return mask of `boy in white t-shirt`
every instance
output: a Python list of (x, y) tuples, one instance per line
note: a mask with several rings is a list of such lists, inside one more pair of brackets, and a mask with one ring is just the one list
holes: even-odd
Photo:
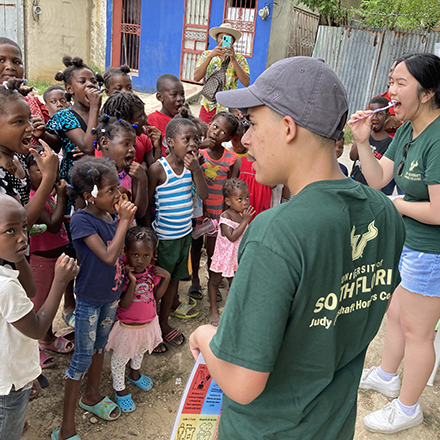
[(32, 383), (40, 374), (38, 339), (42, 337), (48, 329), (58, 308), (61, 297), (67, 285), (78, 273), (78, 266), (73, 259), (63, 254), (56, 262), (54, 281), (46, 301), (37, 314), (33, 310), (33, 303), (28, 299), (36, 293), (31, 269), (25, 257), (28, 245), (28, 228), (26, 210), (12, 197), (0, 193), (0, 203), (2, 207), (0, 211), (0, 259), (15, 263), (16, 271), (7, 266), (0, 266), (0, 351), (1, 355), (0, 360), (0, 440), (19, 440), (23, 429), (27, 405)]

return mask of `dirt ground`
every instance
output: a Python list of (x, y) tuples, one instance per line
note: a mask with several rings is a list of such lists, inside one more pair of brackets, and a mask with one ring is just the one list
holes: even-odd
[[(129, 383), (127, 387), (132, 394), (137, 407), (135, 412), (128, 414), (123, 413), (117, 421), (105, 422), (78, 408), (76, 414), (78, 433), (83, 440), (166, 440), (170, 438), (180, 399), (194, 362), (186, 342), (182, 348), (169, 347), (167, 354), (159, 356), (145, 356), (141, 371), (153, 379), (154, 385), (152, 391), (144, 392)], [(426, 419), (421, 426), (390, 436), (370, 433), (363, 428), (362, 418), (371, 411), (378, 409), (391, 400), (376, 392), (360, 390), (358, 406), (355, 440), (380, 440), (384, 439), (403, 440), (438, 440), (440, 436), (440, 417), (439, 406), (440, 372), (433, 387), (427, 387), (420, 400)], [(30, 426), (23, 435), (21, 440), (32, 440), (49, 439), (52, 431), (60, 426), (62, 414), (64, 386), (63, 376), (70, 362), (71, 355), (54, 354), (57, 366), (43, 371), (51, 384), (47, 389), (40, 389), (37, 397), (29, 404), (27, 418)], [(192, 331), (200, 325), (207, 323), (209, 319), (209, 304), (206, 297), (198, 303), (200, 313), (198, 317), (188, 320), (170, 318), (170, 324), (184, 333), (188, 339)], [(366, 367), (379, 364), (383, 345), (385, 322), (367, 352)], [(110, 353), (106, 357), (102, 378), (102, 392), (113, 398), (114, 394), (111, 383), (110, 364)], [(206, 295), (206, 272), (203, 267), (201, 275), (202, 286)], [(190, 282), (182, 282), (179, 289), (182, 293), (187, 292)], [(56, 329), (62, 327), (61, 320), (58, 316), (55, 325)], [(220, 304), (220, 311), (224, 305), (223, 300)]]
[[(76, 414), (77, 430), (82, 440), (166, 440), (170, 438), (181, 396), (194, 363), (187, 343), (181, 348), (170, 347), (166, 354), (159, 356), (145, 356), (141, 371), (153, 379), (154, 385), (152, 391), (144, 392), (129, 383), (127, 387), (137, 406), (136, 412), (121, 415), (119, 419), (113, 422), (105, 422), (78, 408)], [(420, 400), (425, 419), (421, 426), (390, 436), (369, 433), (363, 426), (362, 419), (370, 412), (380, 408), (391, 400), (376, 392), (360, 390), (359, 395), (355, 440), (440, 440), (440, 413), (439, 409), (440, 371), (432, 388), (427, 386)], [(27, 418), (30, 426), (23, 435), (21, 440), (32, 440), (49, 439), (52, 431), (61, 425), (64, 390), (64, 374), (70, 362), (71, 356), (54, 354), (57, 366), (43, 371), (51, 384), (47, 389), (40, 389), (37, 397), (29, 404)], [(202, 256), (201, 281), (205, 296), (198, 304), (200, 312), (198, 317), (188, 320), (170, 318), (170, 324), (180, 330), (187, 338), (196, 327), (209, 322), (209, 304), (206, 298), (207, 279)], [(379, 365), (382, 351), (386, 323), (384, 318), (384, 322), (378, 334), (371, 344), (367, 354), (365, 366)], [(110, 353), (106, 357), (102, 378), (102, 392), (113, 399), (114, 393), (112, 387), (110, 369)], [(348, 157), (349, 149), (348, 144), (340, 160), (350, 171), (352, 163)], [(180, 293), (187, 293), (190, 282), (181, 282)], [(54, 324), (55, 329), (63, 328), (63, 323), (59, 315)], [(198, 114), (198, 106), (191, 106), (194, 114)], [(221, 312), (224, 301), (219, 304)]]

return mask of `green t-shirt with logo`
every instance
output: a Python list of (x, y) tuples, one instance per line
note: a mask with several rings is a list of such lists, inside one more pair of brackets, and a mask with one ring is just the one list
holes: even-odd
[(261, 395), (248, 405), (241, 405), (224, 396), (218, 439), (312, 440), (349, 439), (353, 438), (356, 413), (357, 390), (367, 347), (379, 328), (390, 296), (399, 281), (397, 268), (405, 234), (402, 219), (390, 200), (380, 192), (348, 179), (313, 182), (288, 202), (259, 214), (249, 227), (239, 248), (239, 264), (217, 332), (209, 345), (216, 357), (251, 370), (270, 373), (267, 385)]
[[(407, 120), (397, 131), (392, 143), (384, 155), (394, 162), (394, 178), (397, 184), (405, 193), (405, 200), (411, 202), (429, 202), (428, 185), (440, 184), (440, 117), (438, 117), (418, 136), (412, 141), (413, 131), (411, 123)], [(405, 216), (404, 220), (406, 228), (406, 239), (405, 246), (413, 250), (434, 254), (440, 254), (440, 225), (431, 225), (419, 222), (413, 218)], [(403, 159), (405, 145), (410, 142), (404, 167), (400, 177), (397, 173), (399, 165)]]

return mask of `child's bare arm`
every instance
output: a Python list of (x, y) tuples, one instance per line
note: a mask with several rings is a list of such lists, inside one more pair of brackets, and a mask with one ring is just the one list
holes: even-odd
[(240, 173), (241, 163), (241, 158), (237, 158), (237, 159), (231, 168), (228, 174), (228, 178), (238, 178), (238, 177)]
[(155, 161), (148, 170), (148, 197), (150, 207), (154, 204), (154, 196), (156, 187), (165, 181), (165, 172), (161, 164)]
[(142, 165), (136, 162), (132, 162), (128, 174), (132, 177), (133, 181), (133, 200), (137, 208), (137, 217), (143, 217), (147, 211), (148, 205), (148, 182), (147, 175)]
[(43, 305), (36, 314), (32, 309), (26, 316), (11, 324), (25, 335), (33, 339), (40, 339), (45, 335), (58, 309), (61, 298), (68, 283), (77, 275), (79, 269), (74, 259), (62, 254), (58, 259), (55, 266), (55, 276), (48, 297)]
[(34, 225), (43, 211), (48, 197), (54, 186), (58, 165), (58, 156), (50, 148), (47, 144), (40, 140), (40, 142), (44, 148), (43, 154), (41, 156), (35, 149), (30, 149), (30, 151), (34, 157), (38, 167), (42, 174), (42, 179), (40, 185), (35, 193), (33, 197), (25, 207), (28, 219), (29, 230)]
[(352, 148), (351, 146), (350, 154), (349, 156), (352, 161), (354, 161), (358, 160), (359, 157), (357, 145), (356, 141), (353, 141)]
[(162, 281), (160, 282), (158, 286), (155, 286), (154, 291), (154, 293), (156, 301), (157, 301), (162, 298), (166, 291), (168, 287), (170, 280), (170, 273), (164, 269), (157, 266), (154, 266), (153, 270), (155, 275), (158, 276), (162, 277)]
[(126, 290), (122, 293), (121, 298), (119, 302), (119, 307), (123, 309), (124, 309), (128, 308), (133, 299), (134, 294), (136, 285), (136, 279), (133, 272), (133, 268), (129, 266), (126, 266), (125, 269), (126, 276), (128, 277), (129, 282)]
[(238, 227), (234, 229), (227, 225), (222, 223), (220, 226), (222, 234), (230, 241), (233, 242), (237, 241), (243, 233), (245, 229), (255, 212), (254, 207), (250, 206), (244, 210), (242, 214), (242, 219)]
[(34, 297), (36, 293), (36, 288), (31, 268), (26, 258), (24, 258), (19, 262), (15, 263), (16, 268), (19, 272), (18, 280), (19, 280), (27, 295), (30, 298)]
[(64, 214), (66, 206), (67, 195), (66, 192), (67, 188), (67, 184), (65, 180), (61, 180), (55, 186), (57, 198), (57, 205), (51, 217), (46, 210), (43, 211), (38, 220), (38, 223), (43, 223), (47, 225), (48, 232), (55, 234), (59, 232), (64, 219)]
[(98, 121), (99, 111), (101, 106), (102, 96), (97, 88), (92, 88), (87, 91), (87, 97), (90, 103), (89, 115), (87, 123), (87, 128), (86, 133), (80, 128), (75, 128), (66, 132), (66, 136), (82, 151), (86, 154), (90, 155), (94, 155), (94, 151), (95, 149), (93, 143), (95, 140), (95, 136), (91, 132), (92, 129), (98, 125)]
[(132, 203), (128, 201), (123, 201), (118, 210), (120, 218), (118, 226), (113, 240), (107, 245), (106, 245), (98, 234), (93, 234), (83, 238), (85, 243), (96, 256), (109, 266), (113, 266), (116, 262), (121, 252), (126, 232), (129, 226), (131, 220), (136, 212), (136, 206)]
[(209, 190), (201, 168), (199, 162), (197, 154), (193, 152), (190, 158), (187, 154), (184, 159), (184, 166), (191, 171), (192, 177), (197, 190), (197, 194), (202, 200), (206, 200), (209, 196)]

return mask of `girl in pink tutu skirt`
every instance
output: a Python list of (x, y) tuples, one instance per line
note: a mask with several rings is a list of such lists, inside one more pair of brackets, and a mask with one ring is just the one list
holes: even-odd
[(156, 258), (158, 238), (153, 229), (142, 227), (133, 227), (128, 230), (125, 240), (125, 251), (128, 262), (126, 269), (126, 279), (117, 312), (117, 320), (110, 333), (106, 350), (113, 350), (111, 362), (111, 368), (113, 380), (113, 386), (116, 392), (115, 400), (123, 412), (132, 412), (137, 408), (125, 386), (125, 368), (127, 363), (131, 358), (130, 371), (127, 377), (130, 382), (145, 391), (151, 390), (153, 384), (151, 378), (139, 372), (144, 355), (147, 351), (151, 354), (155, 347), (162, 342), (161, 331), (156, 310), (156, 301), (162, 297), (168, 286), (170, 279), (170, 274), (165, 270), (157, 266), (152, 265), (152, 260)]
[(218, 326), (219, 320), (218, 309), (216, 299), (219, 285), (223, 277), (227, 278), (230, 287), (236, 270), (238, 266), (237, 255), (240, 243), (248, 224), (255, 212), (254, 208), (249, 205), (249, 192), (247, 184), (243, 180), (236, 178), (232, 178), (224, 181), (222, 189), (225, 204), (229, 207), (221, 215), (219, 221), (219, 229), (216, 241), (215, 248), (210, 269), (212, 273), (209, 280), (208, 289), (210, 304), (210, 325)]

